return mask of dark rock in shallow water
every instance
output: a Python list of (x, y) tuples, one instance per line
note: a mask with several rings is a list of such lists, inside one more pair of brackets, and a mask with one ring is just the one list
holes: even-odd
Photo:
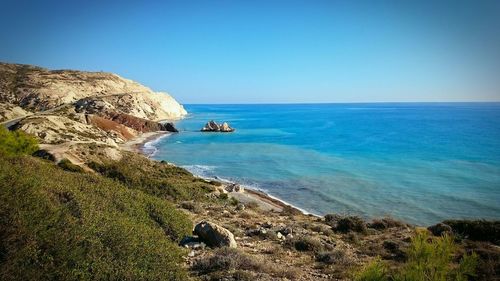
[(200, 130), (203, 132), (232, 132), (236, 129), (230, 127), (228, 123), (226, 122), (225, 122), (221, 124), (217, 124), (215, 121), (211, 120)]
[(173, 132), (179, 132), (175, 127), (173, 123), (170, 122), (162, 124), (163, 128), (164, 131)]

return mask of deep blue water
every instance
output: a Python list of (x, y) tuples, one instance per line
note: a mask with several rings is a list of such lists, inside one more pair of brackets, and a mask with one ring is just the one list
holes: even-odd
[[(194, 173), (206, 177), (217, 177), (239, 182), (245, 185), (264, 190), (274, 196), (315, 214), (337, 213), (356, 214), (369, 218), (389, 215), (413, 223), (426, 225), (450, 218), (473, 218), (500, 219), (500, 103), (406, 103), (390, 104), (304, 104), (282, 105), (186, 105), (190, 117), (176, 123), (180, 133), (159, 140), (153, 145), (158, 149), (153, 158), (169, 161), (187, 168)], [(237, 130), (233, 133), (203, 133), (198, 131), (210, 119), (229, 122)]]

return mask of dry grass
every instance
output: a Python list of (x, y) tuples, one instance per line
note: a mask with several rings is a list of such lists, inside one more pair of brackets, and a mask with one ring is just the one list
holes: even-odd
[[(262, 257), (250, 255), (238, 249), (228, 248), (221, 248), (216, 250), (215, 250), (213, 254), (207, 258), (206, 257), (196, 260), (192, 268), (194, 270), (200, 275), (208, 275), (210, 280), (218, 280), (217, 276), (232, 276), (237, 275), (244, 280), (248, 280), (244, 278), (254, 278), (255, 274), (262, 273), (276, 277), (285, 277), (294, 280), (296, 280), (300, 274), (297, 270), (291, 270), (266, 261)], [(259, 280), (257, 279), (247, 279), (250, 280)]]
[(203, 209), (199, 203), (192, 201), (186, 201), (182, 202), (178, 205), (183, 209), (185, 209), (191, 211), (192, 213), (199, 214), (203, 212)]

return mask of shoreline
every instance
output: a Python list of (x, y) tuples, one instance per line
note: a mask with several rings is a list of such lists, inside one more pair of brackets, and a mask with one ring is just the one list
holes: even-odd
[(171, 132), (163, 131), (157, 131), (151, 132), (143, 133), (135, 137), (120, 145), (120, 149), (121, 148), (125, 150), (139, 153), (145, 155), (148, 159), (155, 153), (146, 153), (144, 148), (147, 144), (152, 142), (157, 141), (163, 137), (168, 136), (172, 134)]
[[(235, 198), (239, 201), (243, 203), (255, 202), (262, 210), (269, 210), (277, 212), (281, 212), (286, 209), (290, 209), (294, 212), (299, 212), (303, 215), (307, 216), (322, 217), (322, 216), (308, 212), (285, 201), (269, 194), (261, 190), (250, 188), (244, 185), (241, 185), (244, 189), (242, 192), (229, 192), (225, 191), (225, 186), (232, 184), (240, 185), (239, 183), (225, 180), (224, 181), (214, 178), (207, 178), (194, 174), (193, 175), (205, 180), (215, 180), (219, 181), (223, 184), (221, 189), (230, 196)], [(126, 150), (136, 152), (144, 155), (148, 158), (154, 157), (155, 152), (151, 153), (147, 153), (147, 145), (156, 142), (161, 139), (172, 134), (171, 132), (157, 131), (155, 132), (144, 133), (124, 143), (121, 147)], [(169, 164), (177, 166), (177, 165), (171, 163), (167, 161)]]

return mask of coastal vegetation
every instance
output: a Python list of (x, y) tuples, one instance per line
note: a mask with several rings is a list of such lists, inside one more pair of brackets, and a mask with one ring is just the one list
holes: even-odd
[(133, 189), (137, 189), (154, 196), (174, 201), (203, 200), (207, 198), (206, 195), (210, 192), (214, 191), (217, 184), (212, 183), (196, 177), (184, 169), (165, 163), (150, 160), (134, 153), (128, 153), (124, 152), (124, 157), (119, 161), (103, 161), (102, 163), (92, 162), (88, 164), (89, 167), (106, 177), (112, 178)]
[(476, 276), (476, 269), (478, 261), (478, 256), (473, 252), (469, 254), (464, 254), (460, 259), (458, 263), (454, 265), (454, 259), (456, 256), (457, 247), (454, 242), (452, 237), (446, 235), (439, 237), (429, 237), (427, 232), (422, 231), (417, 233), (412, 239), (411, 245), (407, 251), (407, 261), (399, 268), (391, 271), (385, 263), (379, 259), (374, 260), (368, 264), (359, 272), (355, 276), (356, 281), (382, 281), (386, 280), (403, 281), (466, 281)]
[(25, 154), (31, 154), (38, 150), (38, 141), (33, 137), (19, 130), (13, 131), (8, 130), (2, 126), (0, 126), (0, 154), (7, 156), (13, 156)]
[(66, 171), (50, 162), (29, 156), (8, 157), (0, 152), (0, 236), (0, 280), (186, 280), (187, 272), (181, 264), (185, 251), (177, 245), (178, 240), (191, 232), (192, 224), (188, 217), (176, 209), (174, 205), (166, 201), (136, 189), (129, 188), (117, 181), (93, 174)]

